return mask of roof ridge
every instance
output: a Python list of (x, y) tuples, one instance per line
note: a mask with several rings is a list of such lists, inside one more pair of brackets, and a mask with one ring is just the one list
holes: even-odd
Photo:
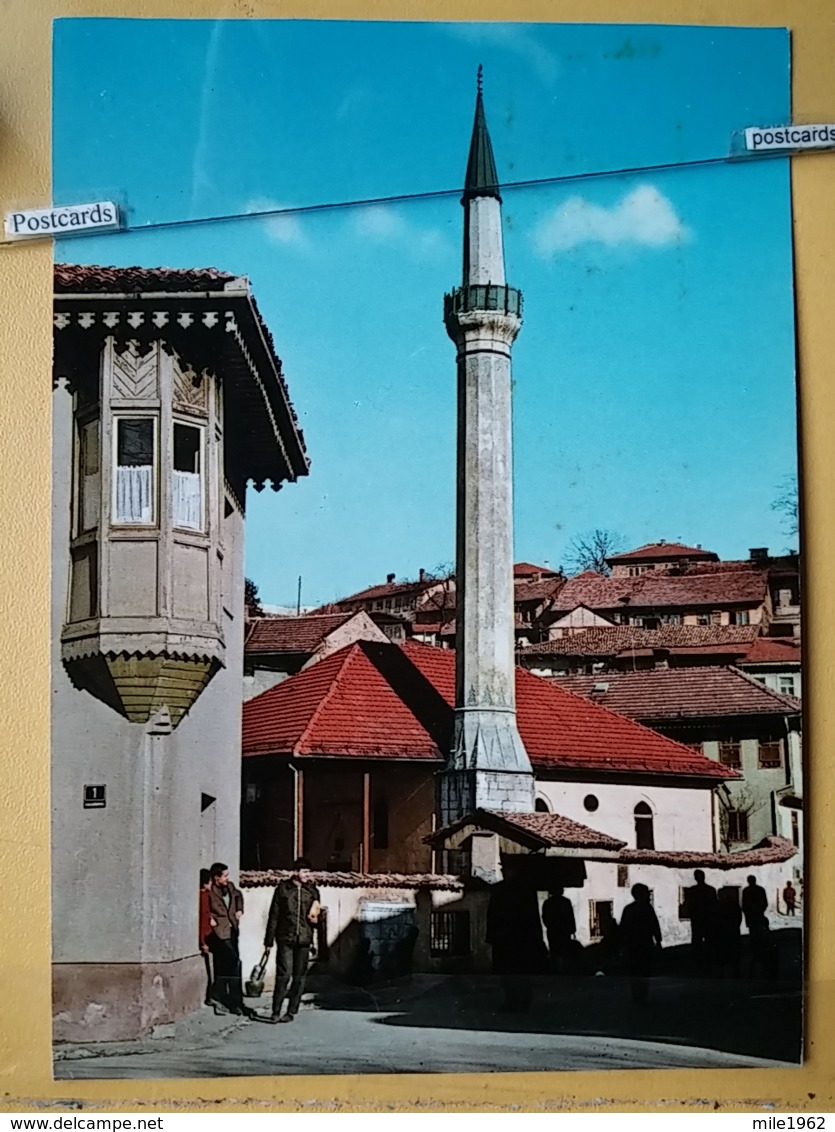
[(324, 694), (319, 701), (294, 745), (292, 754), (301, 755), (303, 746), (306, 738), (320, 717), (327, 703), (331, 700), (340, 684), (345, 671), (353, 655), (363, 642), (354, 641), (345, 646), (343, 650), (339, 650), (332, 655), (332, 659), (338, 658), (341, 651), (345, 654), (333, 679)]

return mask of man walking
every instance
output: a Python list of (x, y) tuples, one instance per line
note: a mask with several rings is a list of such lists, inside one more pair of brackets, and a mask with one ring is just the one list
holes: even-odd
[(691, 922), (691, 941), (697, 964), (702, 970), (708, 969), (714, 957), (715, 934), (717, 915), (717, 893), (714, 887), (706, 883), (704, 871), (697, 869), (694, 873), (695, 885), (686, 890), (685, 906)]
[[(265, 953), (277, 944), (276, 965), (276, 976), (271, 1019), (273, 1023), (288, 1023), (293, 1021), (298, 1011), (303, 993), (314, 929), (321, 911), (319, 891), (309, 876), (311, 865), (305, 858), (298, 858), (294, 863), (291, 877), (279, 883), (274, 892), (269, 912), (264, 942)], [(287, 1012), (282, 1016), (281, 1009), (289, 990)]]
[(768, 905), (768, 899), (765, 889), (757, 884), (756, 877), (752, 875), (747, 877), (747, 885), (742, 894), (742, 910), (749, 935), (755, 939), (762, 936), (768, 929), (768, 924), (766, 916)]
[(794, 916), (796, 911), (797, 893), (791, 880), (788, 880), (782, 894), (786, 909), (787, 915)]
[(653, 973), (655, 957), (662, 945), (660, 926), (655, 912), (650, 902), (650, 893), (646, 885), (638, 883), (631, 888), (633, 902), (624, 908), (619, 926), (626, 954), (632, 1001), (635, 1005), (644, 1006), (648, 1002), (649, 980)]
[(230, 880), (227, 865), (217, 862), (210, 867), (210, 884), (208, 892), (209, 914), (214, 923), (207, 941), (213, 960), (215, 997), (234, 1014), (248, 1013), (244, 1007), (239, 948), (239, 928), (244, 906), (242, 894)]
[(566, 897), (562, 886), (555, 886), (544, 903), (542, 911), (542, 919), (546, 929), (551, 966), (555, 972), (564, 973), (571, 956), (572, 942), (577, 932), (573, 907), (570, 900)]

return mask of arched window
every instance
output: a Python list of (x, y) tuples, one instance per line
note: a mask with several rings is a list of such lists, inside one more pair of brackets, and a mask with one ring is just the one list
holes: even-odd
[(645, 802), (639, 802), (634, 810), (636, 845), (637, 849), (655, 849), (654, 842), (653, 813), (651, 807)]
[(548, 803), (545, 798), (538, 796), (535, 800), (535, 812), (550, 813), (551, 811)]

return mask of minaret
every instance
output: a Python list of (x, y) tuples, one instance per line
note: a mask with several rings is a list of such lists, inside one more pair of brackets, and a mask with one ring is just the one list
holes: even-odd
[(475, 117), (462, 203), (464, 210), (463, 285), (445, 296), (444, 323), (457, 348), (458, 400), (456, 596), (456, 691), (454, 740), (447, 769), (440, 774), (439, 817), (444, 826), (476, 808), (529, 812), (534, 810), (534, 781), (530, 762), (520, 737), (516, 720), (512, 509), (511, 346), (521, 326), (521, 292), (505, 284), (500, 190), (483, 104), (482, 70), (479, 66)]

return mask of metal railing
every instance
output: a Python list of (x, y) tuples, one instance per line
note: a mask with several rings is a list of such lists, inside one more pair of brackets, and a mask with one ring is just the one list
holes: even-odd
[(522, 294), (520, 290), (505, 285), (483, 284), (469, 284), (455, 289), (444, 296), (444, 314), (445, 320), (453, 315), (473, 311), (494, 311), (519, 317), (522, 315)]

